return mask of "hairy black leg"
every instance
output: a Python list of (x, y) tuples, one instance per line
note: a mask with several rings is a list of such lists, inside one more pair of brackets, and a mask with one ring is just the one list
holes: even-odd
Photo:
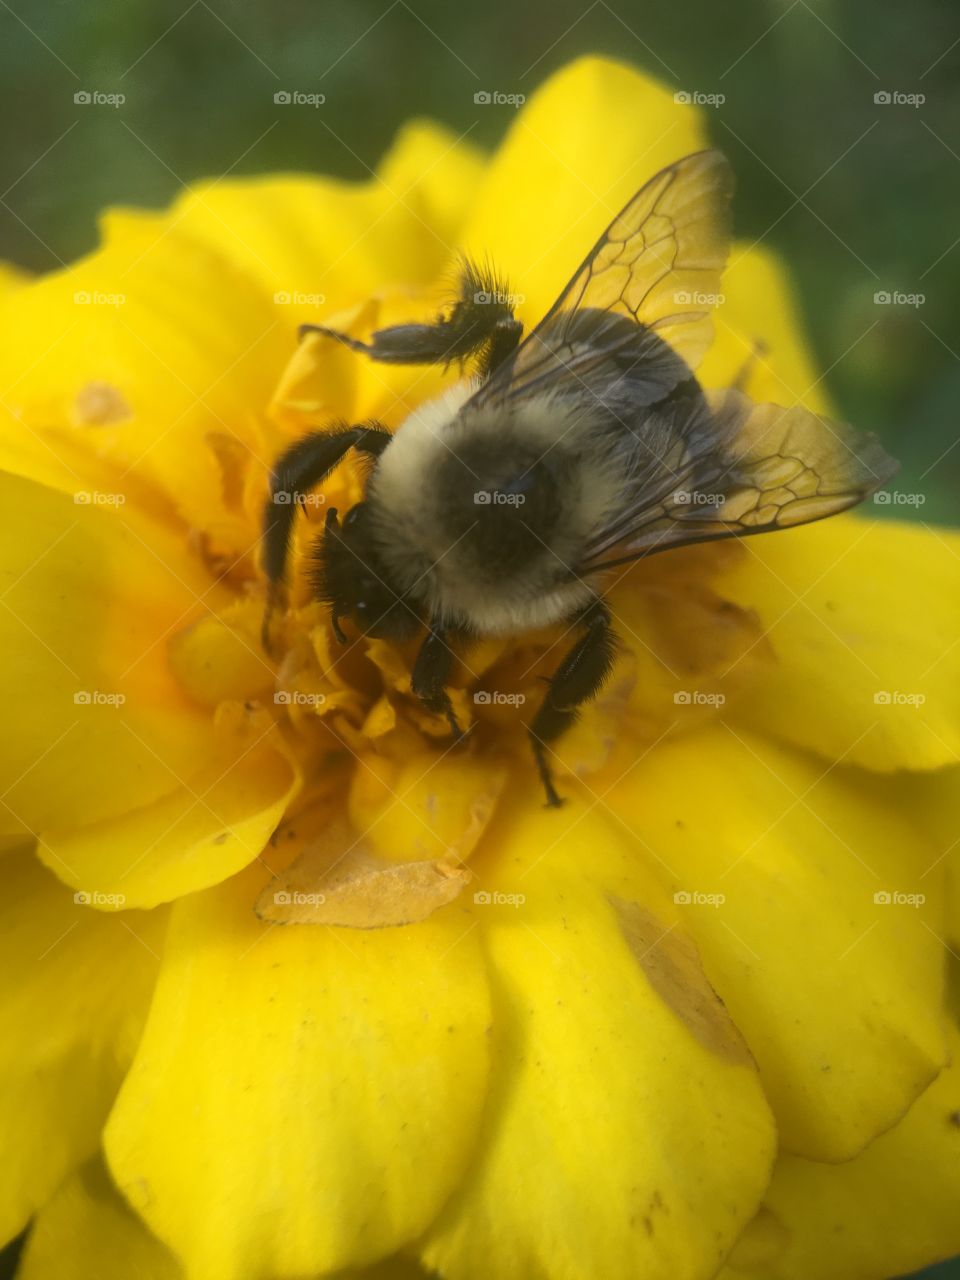
[(586, 630), (549, 680), (546, 697), (528, 729), (535, 758), (545, 791), (547, 806), (558, 807), (562, 802), (554, 787), (548, 757), (549, 745), (574, 723), (580, 706), (597, 694), (612, 669), (616, 645), (608, 611), (599, 599), (586, 607), (574, 620)]
[(263, 537), (263, 565), (268, 581), (268, 598), (262, 626), (262, 640), (265, 649), (269, 651), (269, 628), (270, 618), (285, 571), (290, 539), (297, 511), (307, 500), (310, 491), (328, 475), (352, 447), (375, 456), (380, 454), (392, 438), (389, 431), (377, 423), (312, 433), (290, 446), (275, 463), (271, 476), (269, 498), (264, 510)]
[(476, 356), (480, 375), (486, 378), (515, 351), (522, 333), (522, 323), (515, 318), (509, 294), (493, 274), (466, 263), (461, 273), (457, 297), (449, 311), (429, 323), (400, 324), (375, 331), (368, 343), (324, 326), (307, 324), (300, 327), (300, 335), (317, 331), (376, 361), (400, 364), (449, 364)]
[(457, 740), (465, 735), (457, 721), (446, 689), (454, 656), (447, 633), (431, 627), (418, 652), (411, 675), (412, 691), (428, 710), (445, 715), (454, 736)]

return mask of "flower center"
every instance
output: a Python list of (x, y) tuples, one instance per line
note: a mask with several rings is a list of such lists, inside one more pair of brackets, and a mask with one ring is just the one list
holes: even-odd
[[(471, 873), (466, 870), (508, 775), (542, 802), (527, 729), (544, 697), (548, 680), (579, 636), (563, 625), (515, 636), (480, 639), (456, 650), (446, 688), (463, 738), (455, 739), (447, 716), (426, 708), (412, 693), (411, 674), (422, 635), (401, 644), (364, 635), (345, 620), (346, 643), (337, 640), (328, 607), (316, 599), (309, 570), (328, 511), (348, 512), (363, 497), (363, 470), (350, 455), (302, 506), (294, 526), (285, 589), (270, 622), (271, 653), (263, 652), (260, 635), (267, 588), (257, 557), (268, 481), (264, 461), (226, 433), (212, 433), (206, 442), (221, 478), (216, 517), (194, 536), (196, 548), (231, 602), (174, 637), (169, 648), (174, 669), (190, 696), (230, 723), (244, 718), (269, 732), (296, 761), (304, 786), (263, 858), (279, 876), (256, 907), (265, 918), (371, 926), (420, 920), (461, 891)], [(664, 733), (684, 732), (717, 713), (765, 654), (755, 617), (713, 594), (709, 579), (737, 547), (686, 548), (623, 570), (605, 592), (621, 647), (612, 677), (550, 752), (558, 785), (603, 787), (602, 771), (618, 776)], [(289, 422), (272, 455), (286, 447), (296, 424)]]

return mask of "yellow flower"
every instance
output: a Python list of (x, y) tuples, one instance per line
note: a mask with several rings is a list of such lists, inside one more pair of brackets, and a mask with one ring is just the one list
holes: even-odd
[[(311, 423), (376, 416), (392, 426), (457, 374), (372, 366), (318, 338), (296, 345), (296, 325), (319, 318), (355, 332), (436, 310), (456, 250), (490, 256), (522, 295), (521, 319), (536, 321), (614, 210), (657, 169), (705, 144), (701, 118), (658, 85), (617, 64), (586, 59), (557, 74), (525, 107), (490, 160), (431, 124), (408, 125), (369, 184), (297, 177), (217, 182), (192, 189), (168, 213), (111, 212), (92, 256), (36, 283), (5, 277), (0, 458), (3, 510), (3, 928), (3, 1231), (10, 1238), (34, 1218), (21, 1277), (182, 1277), (216, 1280), (319, 1276), (350, 1267), (403, 1276), (420, 1264), (452, 1279), (882, 1277), (958, 1251), (960, 1073), (943, 994), (949, 902), (944, 886), (956, 818), (960, 541), (947, 531), (875, 523), (869, 511), (738, 545), (681, 550), (630, 571), (612, 593), (623, 653), (608, 690), (560, 745), (567, 807), (544, 811), (517, 704), (557, 662), (555, 632), (468, 652), (454, 681), (457, 712), (478, 726), (461, 749), (409, 697), (410, 651), (371, 640), (336, 649), (326, 613), (306, 587), (302, 553), (324, 510), (320, 499), (301, 520), (276, 662), (258, 647), (264, 592), (257, 542), (270, 462)], [(703, 381), (721, 387), (742, 373), (754, 398), (825, 408), (780, 269), (766, 252), (741, 244), (733, 254)], [(348, 462), (321, 491), (328, 505), (355, 500), (361, 477)], [(475, 687), (510, 691), (512, 702), (473, 703)]]

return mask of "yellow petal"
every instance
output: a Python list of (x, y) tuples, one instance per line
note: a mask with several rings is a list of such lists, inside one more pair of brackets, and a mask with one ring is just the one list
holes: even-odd
[(223, 885), (176, 903), (157, 993), (141, 1046), (106, 1129), (106, 1150), (114, 1179), (154, 1231), (185, 1259), (189, 1274), (211, 1280), (268, 1275), (304, 1275), (374, 1261), (420, 1235), (461, 1178), (476, 1137), (487, 1073), (489, 1006), (478, 940), (455, 907), (411, 928), (360, 932), (323, 928), (282, 930), (258, 922), (251, 907), (265, 880), (261, 869), (251, 869)]
[(124, 507), (75, 502), (67, 495), (0, 473), (0, 495), (7, 533), (0, 547), (3, 605), (0, 609), (0, 640), (5, 657), (0, 678), (7, 729), (0, 744), (0, 775), (5, 793), (1, 811), (6, 831), (65, 829), (95, 822), (153, 802), (201, 770), (214, 744), (213, 725), (186, 697), (168, 669), (165, 648), (170, 631), (224, 598), (178, 542)]
[(30, 274), (18, 266), (8, 262), (0, 262), (0, 297), (5, 297), (15, 292), (28, 283), (31, 278)]
[(30, 431), (38, 432), (55, 453), (75, 454), (79, 438), (92, 456), (149, 479), (190, 524), (200, 528), (229, 524), (231, 513), (221, 463), (206, 437), (212, 433), (234, 438), (252, 462), (267, 470), (273, 449), (258, 419), (268, 403), (276, 374), (294, 345), (294, 326), (261, 290), (214, 248), (195, 241), (174, 224), (160, 229), (152, 225), (137, 236), (131, 235), (21, 289), (0, 306), (0, 322), (6, 335), (0, 351), (0, 376), (8, 406)]
[(624, 647), (632, 651), (638, 667), (630, 704), (634, 741), (652, 742), (668, 730), (685, 732), (726, 709), (772, 659), (756, 613), (721, 597), (701, 581), (687, 581), (678, 573), (674, 582), (664, 557), (657, 567), (654, 561), (629, 577), (611, 596), (617, 634)]
[(603, 231), (634, 192), (663, 167), (707, 145), (700, 112), (675, 102), (672, 91), (618, 62), (586, 56), (555, 73), (521, 109), (489, 166), (464, 235), (466, 251), (481, 261), (488, 255), (522, 299), (517, 312), (529, 326), (542, 317)]
[(602, 798), (653, 852), (702, 954), (704, 967), (754, 1054), (784, 1149), (827, 1162), (848, 1159), (900, 1117), (945, 1061), (942, 1018), (944, 944), (942, 868), (922, 876), (934, 859), (906, 806), (873, 776), (840, 767), (830, 769), (759, 738), (718, 726), (662, 744)]
[(0, 1241), (13, 1237), (68, 1173), (96, 1150), (102, 1125), (134, 1051), (147, 1010), (162, 943), (165, 913), (129, 913), (122, 918), (108, 918), (80, 903), (28, 854), (9, 854), (0, 864), (0, 970), (7, 976), (0, 993), (0, 1017), (7, 1030), (0, 1048), (0, 1142), (7, 1162), (0, 1205)]
[(93, 905), (112, 910), (152, 907), (225, 880), (259, 856), (298, 788), (299, 778), (287, 755), (262, 744), (238, 756), (220, 751), (218, 758), (177, 790), (153, 803), (99, 823), (64, 831), (45, 830), (37, 852), (46, 865), (71, 886), (94, 897)]
[(507, 772), (504, 767), (489, 760), (472, 757), (448, 746), (443, 753), (424, 751), (397, 762), (371, 755), (362, 760), (354, 774), (349, 801), (350, 813), (357, 832), (361, 831), (373, 850), (391, 862), (442, 859), (453, 862), (468, 860), (493, 814)]
[(960, 1250), (960, 1084), (960, 1035), (951, 1031), (951, 1063), (892, 1131), (883, 1135), (854, 1160), (834, 1167), (790, 1157), (780, 1158), (764, 1203), (779, 1224), (782, 1240), (776, 1258), (756, 1270), (747, 1265), (755, 1227), (751, 1226), (721, 1276), (725, 1280), (885, 1280), (955, 1256)]
[(177, 518), (173, 504), (157, 487), (119, 462), (115, 462), (90, 448), (90, 442), (84, 434), (76, 431), (56, 433), (34, 426), (4, 407), (0, 411), (0, 470), (35, 481), (60, 491), (81, 502), (89, 497), (92, 503), (123, 505), (128, 510), (134, 508), (158, 522), (176, 526)]
[(170, 663), (179, 683), (196, 702), (214, 709), (221, 701), (253, 699), (272, 691), (275, 679), (275, 669), (263, 659), (260, 638), (263, 610), (260, 600), (244, 599), (233, 603), (218, 615), (208, 615), (190, 626), (180, 629), (169, 640)]
[(636, 869), (641, 852), (632, 839), (583, 803), (572, 800), (562, 813), (539, 810), (529, 798), (514, 803), (484, 847), (474, 911), (490, 954), (494, 977), (494, 1074), (485, 1144), (467, 1182), (427, 1236), (423, 1260), (450, 1280), (496, 1275), (501, 1280), (546, 1276), (559, 1280), (590, 1276), (677, 1280), (712, 1276), (736, 1236), (757, 1209), (776, 1146), (772, 1123), (753, 1064), (734, 1025), (713, 992), (673, 907), (653, 880)]
[[(313, 322), (394, 282), (430, 282), (455, 255), (459, 225), (469, 207), (483, 168), (480, 153), (446, 129), (428, 122), (415, 122), (404, 126), (376, 174), (361, 182), (296, 175), (219, 180), (194, 186), (174, 204), (167, 220), (222, 253), (255, 278), (285, 324)], [(131, 233), (136, 216), (125, 212), (109, 219), (105, 227), (111, 240)]]
[(17, 1274), (19, 1280), (101, 1280), (107, 1277), (122, 1277), (126, 1280), (182, 1280), (183, 1272), (173, 1255), (151, 1234), (118, 1194), (98, 1157), (63, 1182), (34, 1220)]
[(841, 516), (815, 525), (743, 541), (747, 554), (717, 578), (716, 590), (759, 612), (778, 661), (744, 694), (737, 711), (752, 724), (826, 757), (881, 770), (934, 768), (960, 760), (960, 565), (960, 535), (951, 531)]
[(954, 767), (922, 775), (911, 775), (898, 780), (898, 792), (916, 818), (918, 825), (929, 834), (931, 842), (931, 857), (928, 865), (922, 868), (921, 881), (926, 881), (933, 873), (946, 874), (946, 925), (947, 935), (955, 953), (960, 951), (960, 769)]
[(832, 407), (807, 345), (799, 311), (783, 267), (775, 257), (764, 249), (734, 242), (722, 281), (722, 300), (714, 312), (714, 342), (697, 373), (704, 386), (720, 388), (737, 384), (758, 403), (770, 402), (787, 406), (801, 402), (814, 412), (829, 414)]

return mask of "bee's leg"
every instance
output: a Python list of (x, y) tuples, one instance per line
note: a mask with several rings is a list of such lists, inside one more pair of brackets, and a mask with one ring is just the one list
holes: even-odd
[(377, 457), (392, 439), (391, 433), (379, 423), (315, 432), (292, 444), (274, 464), (270, 480), (270, 497), (264, 509), (263, 526), (263, 565), (268, 583), (268, 596), (262, 627), (262, 641), (266, 652), (270, 651), (269, 634), (270, 618), (277, 601), (285, 570), (290, 540), (297, 512), (307, 500), (307, 496), (334, 468), (352, 447)]
[(411, 675), (412, 692), (428, 710), (445, 715), (454, 738), (458, 740), (464, 736), (464, 731), (458, 723), (446, 688), (454, 655), (447, 633), (438, 628), (431, 627), (418, 652)]
[(548, 758), (549, 746), (575, 722), (580, 706), (597, 694), (611, 671), (615, 655), (616, 641), (611, 629), (609, 612), (600, 600), (595, 600), (577, 615), (574, 621), (584, 628), (584, 633), (548, 681), (547, 695), (529, 727), (529, 732), (535, 759), (546, 794), (547, 806), (558, 807), (562, 802), (554, 787)]
[(481, 376), (487, 377), (515, 350), (522, 333), (522, 323), (514, 317), (510, 297), (492, 275), (465, 263), (461, 275), (457, 296), (448, 313), (437, 317), (433, 322), (400, 324), (375, 331), (367, 343), (326, 326), (307, 324), (300, 326), (300, 337), (312, 331), (329, 337), (375, 361), (398, 364), (447, 364), (477, 357)]

